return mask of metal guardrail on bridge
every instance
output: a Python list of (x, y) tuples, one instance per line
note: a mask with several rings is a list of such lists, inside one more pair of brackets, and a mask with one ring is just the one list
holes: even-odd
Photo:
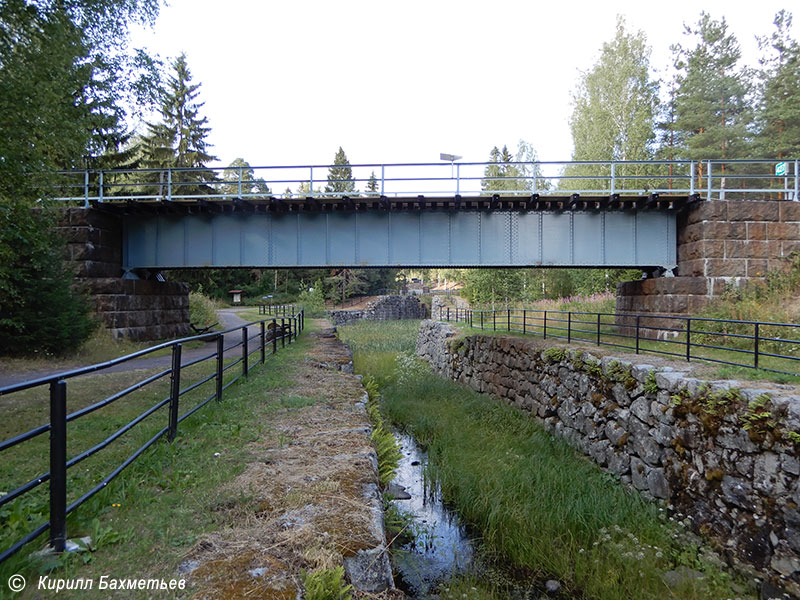
[[(106, 362), (0, 388), (0, 396), (44, 386), (49, 386), (50, 422), (0, 442), (0, 454), (49, 431), (50, 435), (49, 471), (0, 496), (0, 507), (19, 499), (49, 480), (49, 519), (0, 552), (0, 564), (48, 530), (51, 548), (59, 552), (64, 550), (67, 537), (66, 518), (72, 512), (102, 490), (128, 466), (165, 435), (171, 443), (177, 434), (179, 424), (214, 399), (222, 402), (224, 390), (249, 372), (249, 358), (253, 353), (260, 352), (259, 363), (265, 363), (267, 355), (271, 355), (295, 340), (304, 327), (304, 311), (300, 311), (287, 317), (266, 319), (223, 331), (174, 340)], [(171, 377), (169, 394), (99, 443), (67, 459), (67, 424), (109, 405), (167, 376)], [(102, 400), (68, 414), (67, 409), (67, 380), (91, 373), (100, 373), (111, 367), (150, 355), (163, 349), (171, 349), (171, 367), (149, 376)], [(164, 407), (168, 410), (168, 423), (99, 482), (71, 503), (67, 504), (67, 471), (106, 447)], [(214, 352), (181, 364), (182, 346), (191, 341), (209, 341), (217, 343)], [(215, 367), (211, 374), (183, 387), (181, 375), (185, 369), (215, 358)], [(207, 383), (214, 382), (214, 391), (180, 415), (180, 398)], [(225, 347), (224, 334), (241, 331), (241, 340)], [(241, 356), (225, 364), (225, 353), (241, 346)], [(225, 383), (225, 373), (240, 363), (240, 373)], [(247, 328), (257, 326), (257, 333), (250, 335)], [(258, 340), (254, 347), (250, 344), (254, 339)]]
[(61, 172), (46, 179), (57, 200), (83, 202), (87, 207), (90, 202), (217, 200), (251, 200), (356, 197), (387, 197), (522, 196), (538, 195), (543, 196), (677, 195), (724, 199), (761, 198), (768, 193), (773, 199), (800, 200), (800, 160), (751, 159), (746, 160), (606, 161), (467, 162), (381, 164), (375, 163), (349, 165), (352, 179), (328, 182), (329, 170), (343, 165), (320, 165), (135, 169), (88, 170)]

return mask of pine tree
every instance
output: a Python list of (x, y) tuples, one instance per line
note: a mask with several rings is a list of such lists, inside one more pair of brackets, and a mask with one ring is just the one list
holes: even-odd
[(775, 30), (770, 37), (759, 38), (759, 47), (765, 53), (761, 61), (761, 69), (759, 75), (762, 98), (757, 119), (758, 125), (758, 133), (756, 143), (757, 154), (762, 157), (779, 158), (797, 158), (800, 154), (800, 45), (791, 36), (792, 14), (782, 9), (774, 18)]
[[(161, 101), (161, 122), (148, 125), (148, 133), (142, 141), (143, 166), (150, 168), (187, 168), (192, 169), (173, 173), (171, 195), (178, 196), (212, 193), (213, 189), (207, 184), (216, 180), (215, 174), (204, 165), (218, 159), (208, 153), (209, 145), (206, 139), (210, 131), (206, 117), (201, 117), (199, 112), (204, 103), (195, 101), (199, 95), (200, 84), (191, 84), (192, 77), (187, 64), (185, 54), (180, 54), (173, 64), (173, 73), (168, 79)], [(166, 193), (162, 173), (160, 182), (161, 195)]]
[[(623, 17), (618, 16), (614, 40), (603, 44), (599, 59), (589, 72), (584, 73), (573, 96), (573, 110), (570, 120), (574, 149), (572, 157), (574, 161), (635, 161), (651, 159), (655, 115), (658, 103), (657, 85), (650, 77), (650, 50), (643, 32), (627, 33)], [(566, 175), (611, 175), (607, 167), (578, 164), (567, 169)], [(608, 180), (563, 180), (562, 188), (608, 188)], [(643, 167), (637, 165), (617, 169), (616, 175), (645, 175)], [(617, 189), (641, 187), (640, 181), (621, 181), (616, 184)]]
[(704, 11), (695, 27), (686, 26), (686, 34), (697, 38), (697, 45), (692, 49), (676, 48), (677, 88), (674, 99), (675, 107), (675, 118), (670, 127), (681, 138), (682, 146), (679, 154), (683, 158), (699, 160), (704, 159), (742, 158), (748, 155), (749, 134), (747, 129), (752, 117), (747, 96), (749, 85), (749, 72), (738, 65), (742, 53), (734, 34), (729, 34), (726, 20), (715, 21)]
[(235, 158), (225, 170), (223, 176), (223, 180), (230, 183), (223, 185), (221, 189), (222, 193), (233, 196), (238, 197), (241, 191), (241, 197), (246, 199), (261, 198), (269, 196), (270, 190), (263, 178), (256, 178), (254, 170), (249, 163), (242, 158)]
[(325, 193), (338, 196), (354, 195), (357, 193), (352, 171), (349, 160), (340, 146), (334, 158), (333, 166), (329, 168), (328, 177), (328, 182), (325, 187)]

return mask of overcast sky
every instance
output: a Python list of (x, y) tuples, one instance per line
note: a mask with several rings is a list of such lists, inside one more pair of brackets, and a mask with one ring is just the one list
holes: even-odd
[(441, 152), (463, 155), (465, 161), (486, 161), (491, 147), (526, 140), (535, 146), (541, 160), (568, 160), (572, 152), (569, 128), (570, 96), (582, 71), (589, 70), (597, 59), (602, 43), (613, 38), (617, 13), (625, 16), (629, 30), (643, 29), (652, 48), (651, 66), (663, 73), (670, 58), (669, 44), (684, 41), (683, 23), (696, 23), (702, 8), (718, 19), (724, 15), (750, 63), (757, 61), (756, 35), (770, 34), (775, 12), (790, 5), (764, 0), (757, 2), (642, 2), (559, 2), (505, 1), (323, 1), (169, 0), (171, 5), (163, 9), (154, 30), (134, 32), (133, 43), (170, 58), (185, 50), (195, 82), (201, 82), (201, 99), (212, 130), (213, 152), (224, 166), (240, 156), (253, 165), (330, 164), (339, 145), (343, 147), (352, 163), (436, 162)]

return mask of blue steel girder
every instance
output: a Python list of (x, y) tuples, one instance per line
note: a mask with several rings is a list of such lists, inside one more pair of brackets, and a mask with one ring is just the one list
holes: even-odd
[(315, 212), (260, 213), (244, 212), (192, 214), (130, 214), (123, 216), (123, 265), (126, 270), (207, 267), (256, 267), (268, 268), (325, 267), (660, 267), (670, 270), (676, 266), (676, 213), (672, 211), (463, 211), (429, 210), (425, 211)]

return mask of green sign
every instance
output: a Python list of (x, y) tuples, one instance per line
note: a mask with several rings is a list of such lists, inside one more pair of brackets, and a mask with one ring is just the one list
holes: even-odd
[(778, 176), (785, 176), (787, 173), (787, 162), (780, 162), (775, 165), (775, 175)]

